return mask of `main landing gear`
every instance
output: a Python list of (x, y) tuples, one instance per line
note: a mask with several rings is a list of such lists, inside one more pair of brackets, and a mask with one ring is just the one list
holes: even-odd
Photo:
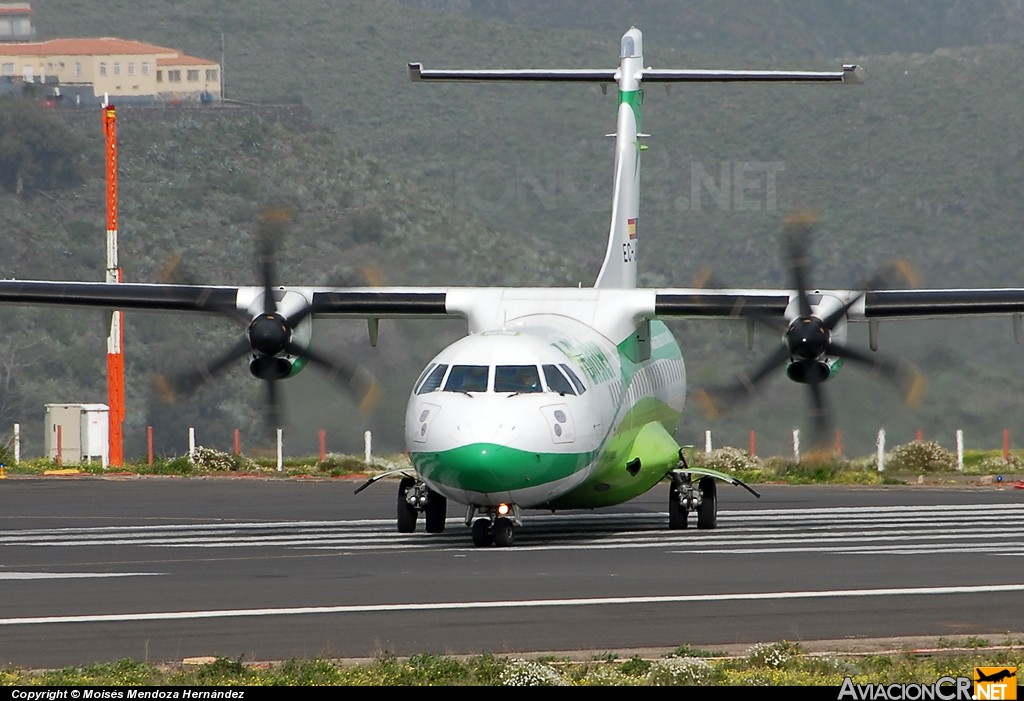
[[(761, 495), (749, 486), (731, 475), (704, 467), (693, 469), (689, 467), (680, 448), (678, 465), (670, 473), (671, 482), (668, 502), (669, 528), (674, 530), (687, 528), (689, 513), (695, 510), (697, 514), (697, 525), (699, 529), (714, 529), (717, 525), (717, 479), (745, 489), (759, 499)], [(695, 487), (693, 483), (693, 475), (702, 475)]]
[(695, 487), (689, 473), (673, 473), (669, 494), (668, 508), (669, 516), (669, 529), (687, 529), (689, 513), (695, 510), (697, 514), (697, 525), (699, 529), (708, 529), (715, 528), (717, 524), (717, 487), (714, 477), (703, 476)]
[(398, 531), (402, 533), (411, 533), (415, 531), (419, 513), (424, 513), (426, 532), (431, 533), (439, 533), (444, 531), (447, 507), (447, 498), (432, 490), (422, 482), (410, 477), (403, 477), (399, 484), (397, 503), (397, 523)]
[(493, 545), (499, 547), (507, 547), (513, 544), (515, 526), (521, 523), (519, 507), (513, 505), (502, 504), (494, 507), (468, 506), (466, 523), (472, 527), (472, 538), (475, 547), (485, 547)]
[(678, 468), (671, 473), (668, 505), (669, 521), (669, 528), (675, 530), (687, 528), (689, 513), (694, 510), (697, 514), (697, 524), (699, 529), (711, 529), (717, 526), (717, 489), (715, 478), (709, 475), (701, 477), (695, 487), (685, 459), (680, 451)]

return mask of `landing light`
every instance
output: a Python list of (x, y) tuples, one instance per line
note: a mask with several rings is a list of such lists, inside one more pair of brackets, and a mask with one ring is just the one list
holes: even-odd
[(505, 516), (509, 514), (511, 510), (510, 505), (502, 503), (498, 505), (497, 510), (498, 515)]

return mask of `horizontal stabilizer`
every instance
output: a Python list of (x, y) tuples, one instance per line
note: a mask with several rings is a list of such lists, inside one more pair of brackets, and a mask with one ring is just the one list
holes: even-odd
[[(660, 83), (681, 82), (836, 82), (859, 84), (864, 82), (863, 70), (859, 65), (846, 64), (841, 71), (734, 70), (672, 69), (645, 68), (638, 71), (636, 77), (639, 81)], [(468, 69), (424, 69), (422, 63), (408, 63), (409, 76), (412, 81), (427, 81), (502, 82), (572, 82), (617, 83), (621, 75), (621, 69), (496, 69), (490, 70)]]
[(796, 71), (774, 70), (704, 70), (644, 69), (641, 77), (644, 82), (816, 82), (837, 82), (860, 84), (864, 82), (863, 71), (859, 65), (846, 64), (841, 71)]
[(421, 63), (408, 63), (409, 77), (413, 81), (423, 81), (427, 80), (479, 82), (502, 81), (519, 82), (523, 81), (546, 82), (582, 82), (615, 83), (617, 69), (500, 69), (488, 70), (458, 69), (454, 70), (440, 69), (425, 70)]

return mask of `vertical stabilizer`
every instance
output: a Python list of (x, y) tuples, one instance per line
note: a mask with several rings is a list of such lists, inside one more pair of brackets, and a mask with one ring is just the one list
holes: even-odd
[(639, 213), (641, 112), (643, 97), (640, 78), (643, 70), (642, 33), (634, 26), (622, 36), (620, 47), (620, 67), (616, 75), (619, 96), (617, 123), (615, 137), (615, 157), (612, 212), (606, 255), (594, 286), (606, 288), (635, 288), (637, 279), (637, 252), (639, 236)]
[(421, 63), (408, 63), (410, 80), (417, 81), (495, 82), (551, 82), (600, 83), (603, 90), (608, 84), (617, 83), (619, 97), (616, 130), (612, 213), (605, 259), (594, 286), (602, 288), (635, 288), (637, 283), (637, 257), (640, 225), (639, 216), (640, 152), (645, 148), (640, 144), (643, 94), (640, 83), (779, 82), (834, 82), (856, 84), (863, 82), (862, 70), (854, 64), (844, 65), (841, 71), (657, 69), (643, 66), (642, 33), (634, 26), (622, 36), (620, 44), (620, 63), (618, 69), (425, 69)]

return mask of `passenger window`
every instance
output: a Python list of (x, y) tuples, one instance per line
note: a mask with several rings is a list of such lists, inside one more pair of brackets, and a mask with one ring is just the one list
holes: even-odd
[(578, 393), (581, 395), (586, 391), (586, 389), (582, 382), (570, 367), (565, 364), (560, 364), (561, 369), (566, 373), (572, 383), (576, 388)]
[(494, 392), (532, 393), (543, 391), (536, 366), (530, 365), (517, 365), (513, 366), (496, 366)]
[(452, 369), (444, 387), (444, 391), (469, 392), (486, 392), (490, 367), (486, 366), (455, 365)]
[(555, 365), (543, 365), (543, 370), (546, 382), (550, 390), (563, 394), (575, 395), (576, 393), (571, 384)]
[(416, 394), (423, 394), (437, 391), (441, 384), (444, 375), (448, 368), (447, 364), (438, 364), (431, 370), (422, 384), (417, 390)]

